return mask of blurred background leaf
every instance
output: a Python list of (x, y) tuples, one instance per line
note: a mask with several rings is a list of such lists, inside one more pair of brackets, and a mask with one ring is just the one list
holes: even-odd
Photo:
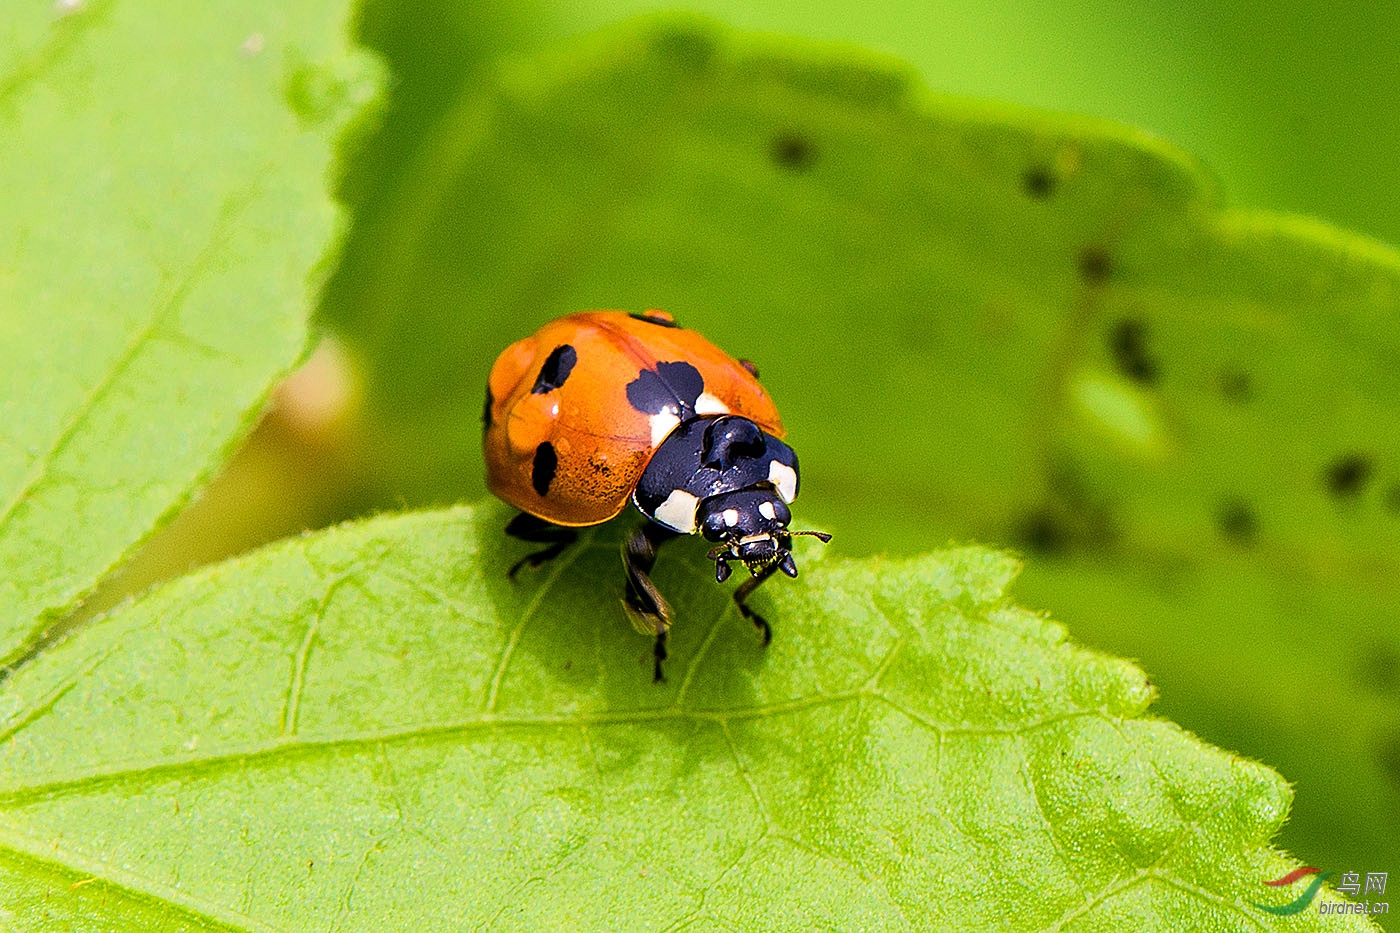
[(175, 510), (227, 455), (231, 440), (245, 433), (271, 387), (305, 353), (307, 310), (322, 282), (307, 275), (345, 221), (322, 187), (334, 138), (377, 90), (372, 63), (343, 39), (344, 11), (323, 5), (284, 10), (274, 5), (231, 3), (152, 18), (126, 5), (96, 2), (17, 5), (0, 30), (0, 173), (5, 194), (0, 240), (0, 662), (17, 658), (25, 641), (72, 606)]
[[(1213, 741), (1276, 765), (1299, 789), (1282, 844), (1310, 862), (1341, 870), (1387, 870), (1400, 826), (1400, 635), (1397, 631), (1396, 257), (1384, 248), (1300, 221), (1219, 214), (1222, 187), (1231, 203), (1315, 213), (1381, 239), (1400, 240), (1391, 160), (1400, 138), (1394, 56), (1400, 13), (1377, 3), (1340, 9), (1231, 3), (1179, 15), (1100, 5), (943, 6), (701, 3), (691, 7), (747, 28), (830, 38), (900, 54), (936, 89), (1114, 118), (1166, 136), (1202, 158), (1221, 179), (1141, 133), (969, 101), (919, 102), (901, 65), (810, 53), (805, 68), (736, 62), (680, 29), (662, 55), (609, 70), (606, 52), (551, 53), (558, 79), (541, 79), (521, 56), (648, 4), (470, 6), (446, 1), (365, 6), (364, 36), (387, 55), (399, 82), (383, 132), (351, 165), (342, 190), (357, 212), (355, 232), (325, 302), (323, 321), (352, 348), (350, 371), (365, 399), (312, 456), (293, 405), (275, 410), (255, 444), (167, 538), (178, 544), (133, 566), (128, 587), (159, 575), (170, 552), (215, 554), (363, 510), (481, 496), (476, 431), (483, 375), (498, 349), (552, 315), (584, 307), (667, 307), (735, 353), (756, 357), (797, 439), (805, 470), (802, 512), (838, 531), (841, 550), (907, 552), (967, 538), (1025, 549), (1032, 557), (1015, 595), (1070, 622), (1074, 637), (1141, 660), (1163, 691), (1159, 710)], [(591, 84), (568, 84), (570, 55), (595, 62)], [(222, 520), (239, 526), (217, 540), (199, 532)]]

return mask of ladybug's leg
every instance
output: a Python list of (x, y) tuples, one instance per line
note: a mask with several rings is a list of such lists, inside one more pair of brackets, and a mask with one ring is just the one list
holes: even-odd
[(504, 529), (507, 535), (527, 542), (547, 544), (546, 548), (527, 555), (514, 563), (508, 571), (508, 577), (512, 579), (523, 566), (536, 567), (556, 557), (577, 540), (577, 534), (574, 529), (556, 525), (523, 512), (513, 518)]
[(772, 635), (771, 627), (765, 618), (747, 605), (747, 598), (780, 567), (775, 561), (763, 567), (737, 587), (733, 595), (734, 601), (742, 616), (750, 621), (760, 633), (762, 645), (766, 646), (770, 643)]
[(667, 656), (665, 644), (673, 616), (672, 609), (650, 578), (659, 547), (667, 541), (679, 535), (675, 532), (649, 522), (633, 532), (625, 541), (622, 550), (626, 581), (624, 606), (635, 627), (644, 634), (654, 634), (654, 683), (664, 682), (662, 664)]

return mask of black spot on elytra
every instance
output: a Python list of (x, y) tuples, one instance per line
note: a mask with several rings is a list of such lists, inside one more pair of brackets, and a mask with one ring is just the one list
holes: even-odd
[(577, 353), (573, 346), (565, 344), (555, 348), (546, 359), (531, 390), (532, 394), (544, 394), (562, 387), (568, 378), (577, 361)]
[(1017, 532), (1017, 537), (1028, 550), (1041, 555), (1049, 556), (1061, 553), (1066, 549), (1069, 539), (1069, 534), (1056, 516), (1049, 511), (1040, 510), (1026, 517)]
[(770, 155), (774, 162), (784, 168), (796, 171), (801, 171), (810, 168), (816, 157), (815, 145), (808, 137), (792, 132), (784, 132), (774, 137), (770, 145)]
[(703, 377), (696, 368), (687, 362), (659, 362), (654, 370), (644, 370), (626, 388), (627, 399), (634, 408), (647, 415), (656, 415), (668, 411), (684, 421), (694, 416), (696, 401), (704, 389)]
[(1048, 168), (1040, 166), (1027, 169), (1022, 176), (1023, 189), (1028, 196), (1037, 200), (1044, 200), (1053, 195), (1058, 181), (1055, 176)]
[(551, 442), (543, 442), (537, 448), (533, 458), (531, 476), (532, 486), (541, 498), (547, 495), (556, 473), (558, 464), (557, 454)]
[(1252, 507), (1242, 499), (1232, 498), (1221, 502), (1215, 511), (1215, 519), (1220, 534), (1229, 541), (1244, 547), (1252, 546), (1256, 540), (1258, 532), (1258, 519)]
[(1336, 498), (1350, 498), (1360, 493), (1372, 476), (1373, 466), (1369, 459), (1357, 452), (1340, 457), (1324, 470), (1323, 479), (1329, 493)]
[(1104, 283), (1110, 278), (1114, 271), (1112, 259), (1106, 251), (1098, 247), (1086, 247), (1080, 254), (1078, 262), (1078, 270), (1082, 279), (1089, 285), (1100, 285)]
[(757, 365), (752, 361), (745, 358), (740, 358), (738, 361), (740, 365), (756, 379), (760, 377), (759, 371)]
[(1146, 346), (1146, 325), (1139, 319), (1123, 319), (1114, 326), (1109, 335), (1109, 346), (1116, 365), (1122, 374), (1139, 383), (1150, 384), (1156, 382), (1159, 372), (1158, 362), (1148, 354)]
[(1235, 402), (1247, 402), (1252, 396), (1252, 387), (1249, 372), (1234, 368), (1227, 368), (1222, 370), (1218, 378), (1218, 388), (1223, 398)]
[(489, 384), (486, 388), (485, 397), (481, 418), (484, 430), (492, 425), (492, 411), (494, 403), (494, 399)]
[(672, 328), (679, 328), (682, 326), (672, 318), (649, 312), (641, 313), (629, 313), (629, 318), (663, 327)]

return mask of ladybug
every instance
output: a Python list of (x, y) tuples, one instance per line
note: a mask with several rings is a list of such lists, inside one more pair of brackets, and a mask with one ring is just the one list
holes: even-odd
[(577, 537), (576, 528), (601, 524), (621, 514), (629, 500), (647, 520), (627, 537), (622, 550), (626, 588), (623, 604), (637, 630), (654, 637), (654, 681), (660, 682), (673, 611), (650, 578), (660, 545), (678, 536), (698, 534), (715, 545), (709, 552), (719, 583), (730, 577), (732, 560), (743, 564), (750, 574), (732, 596), (741, 614), (756, 626), (765, 645), (772, 639), (769, 623), (746, 604), (750, 594), (777, 570), (793, 578), (799, 573), (790, 548), (793, 535), (809, 535), (828, 542), (829, 534), (787, 529), (799, 485), (798, 460), (784, 438), (782, 422), (752, 363), (730, 357), (695, 331), (684, 329), (666, 312), (652, 310), (639, 314), (611, 311), (582, 312), (555, 320), (501, 352), (490, 373), (483, 416), (487, 484), (492, 493), (522, 511), (505, 528), (509, 536), (547, 546), (518, 560), (508, 576), (558, 557)]

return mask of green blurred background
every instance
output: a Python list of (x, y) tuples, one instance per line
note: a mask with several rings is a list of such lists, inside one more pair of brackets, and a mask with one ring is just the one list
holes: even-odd
[[(867, 463), (834, 465), (798, 445), (808, 466), (802, 518), (836, 531), (842, 553), (906, 552), (971, 538), (1022, 550), (1031, 562), (1015, 592), (1023, 604), (1052, 611), (1079, 640), (1139, 660), (1163, 692), (1157, 709), (1213, 742), (1275, 766), (1298, 785), (1294, 817), (1280, 842), (1304, 861), (1337, 871), (1400, 871), (1400, 610), (1396, 526), (1380, 519), (1336, 528), (1299, 510), (1290, 541), (1336, 538), (1339, 565), (1366, 554), (1365, 566), (1328, 571), (1315, 553), (1300, 557), (1304, 572), (1278, 551), (1249, 551), (1181, 536), (1176, 547), (1095, 550), (1094, 516), (1051, 516), (1053, 527), (979, 517), (976, 497), (901, 501), (877, 485), (882, 450), (866, 446)], [(705, 0), (685, 7), (736, 28), (862, 47), (905, 61), (935, 91), (1093, 116), (1136, 126), (1186, 149), (1215, 173), (1226, 204), (1308, 214), (1389, 243), (1400, 243), (1396, 155), (1400, 148), (1400, 7), (1390, 4), (1219, 3), (1192, 9), (1089, 3), (942, 4)], [(268, 418), (211, 490), (142, 554), (91, 611), (161, 576), (282, 535), (377, 509), (419, 506), (481, 496), (473, 425), (457, 433), (462, 411), (478, 409), (483, 372), (502, 345), (558, 311), (543, 303), (535, 320), (482, 320), (479, 344), (452, 335), (395, 333), (399, 320), (375, 313), (409, 292), (430, 296), (447, 283), (386, 275), (381, 255), (403, 213), (434, 184), (434, 166), (454, 157), (432, 149), (461, 135), (443, 128), (471, 110), (463, 105), (500, 65), (633, 14), (670, 7), (638, 0), (485, 4), (456, 0), (370, 0), (362, 12), (363, 39), (387, 57), (397, 81), (380, 132), (349, 160), (341, 191), (354, 216), (343, 265), (333, 274), (320, 320), (339, 340), (284, 386)], [(462, 360), (458, 386), (421, 374), (413, 361), (421, 346), (453, 342), (444, 358)], [(792, 403), (789, 426), (820, 435), (824, 390)], [(794, 360), (760, 360), (780, 402), (803, 382)], [(738, 354), (742, 325), (684, 316)], [(617, 287), (616, 307), (662, 305), (633, 280)], [(1204, 330), (1190, 334), (1207, 357), (1231, 334)], [(1400, 374), (1388, 334), (1377, 357), (1393, 382)], [(1169, 519), (1138, 532), (1136, 544), (1175, 532)], [(1059, 508), (1092, 511), (1075, 493), (1060, 489)], [(1203, 509), (1222, 509), (1217, 491), (1200, 489)], [(1253, 535), (1249, 514), (1234, 517), (1236, 537)], [(1156, 351), (1191, 356), (1198, 348), (1179, 344)]]

